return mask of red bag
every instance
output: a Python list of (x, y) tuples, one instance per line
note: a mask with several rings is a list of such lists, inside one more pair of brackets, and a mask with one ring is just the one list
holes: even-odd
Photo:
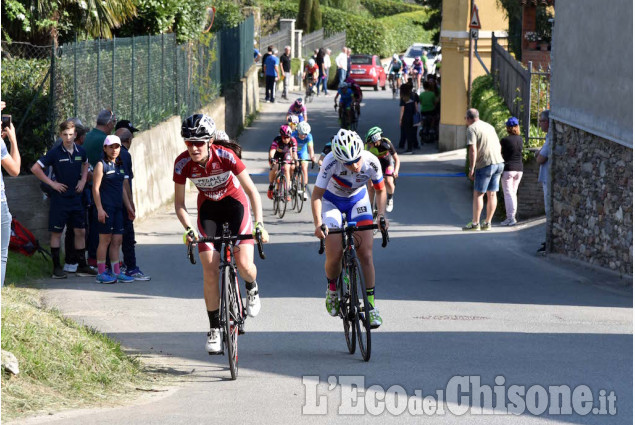
[(51, 254), (40, 246), (38, 240), (33, 236), (32, 232), (14, 218), (13, 217), (11, 224), (11, 232), (9, 248), (14, 251), (26, 256), (31, 256), (36, 252), (40, 252), (45, 259), (47, 255), (51, 258)]

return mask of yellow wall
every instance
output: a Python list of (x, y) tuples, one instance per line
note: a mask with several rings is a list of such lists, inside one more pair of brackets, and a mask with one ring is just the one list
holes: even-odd
[[(443, 56), (441, 99), (441, 122), (439, 146), (441, 150), (450, 150), (465, 146), (464, 133), (464, 117), (467, 104), (469, 49), (469, 24), (471, 9), (471, 0), (453, 0), (443, 2), (443, 17), (440, 42)], [(476, 0), (482, 27), (478, 44), (478, 52), (486, 66), (490, 68), (491, 46), (491, 31), (506, 32), (508, 25), (504, 12), (497, 4), (497, 0)], [(484, 70), (474, 55), (472, 67), (472, 79), (484, 74)]]

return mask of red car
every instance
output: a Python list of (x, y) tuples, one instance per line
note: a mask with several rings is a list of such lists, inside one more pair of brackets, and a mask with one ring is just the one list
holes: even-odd
[(361, 86), (373, 86), (376, 92), (380, 87), (384, 90), (386, 90), (386, 76), (385, 71), (381, 64), (379, 57), (376, 55), (366, 55), (358, 54), (356, 55), (351, 55), (351, 69), (350, 76), (355, 82)]

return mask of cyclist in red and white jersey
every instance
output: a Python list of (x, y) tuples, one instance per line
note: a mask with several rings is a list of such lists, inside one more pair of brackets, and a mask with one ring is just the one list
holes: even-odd
[[(378, 218), (384, 217), (386, 206), (386, 192), (380, 164), (378, 158), (364, 149), (364, 145), (358, 134), (351, 130), (340, 129), (331, 144), (332, 151), (325, 157), (319, 172), (311, 198), (316, 237), (326, 240), (325, 248), (326, 254), (325, 269), (327, 281), (326, 308), (331, 316), (338, 316), (339, 299), (335, 284), (341, 271), (341, 261), (343, 250), (340, 234), (328, 236), (328, 229), (325, 233), (322, 228), (323, 223), (327, 228), (338, 228), (342, 226), (342, 213), (346, 214), (347, 220), (361, 226), (373, 224), (372, 209), (366, 188), (367, 182), (371, 181), (376, 192), (378, 213)], [(372, 230), (356, 231), (355, 238), (359, 245), (358, 253), (367, 288), (368, 299), (373, 307), (369, 314), (372, 327), (379, 327), (383, 322), (375, 303), (375, 272), (372, 255), (373, 235)], [(387, 229), (389, 220), (385, 219)]]
[[(278, 164), (273, 162), (279, 159), (283, 160), (285, 163), (284, 168), (287, 185), (289, 185), (291, 173), (295, 164), (298, 160), (297, 145), (297, 141), (292, 135), (291, 128), (287, 125), (282, 125), (280, 128), (280, 135), (275, 138), (274, 139), (270, 147), (269, 156), (269, 162), (272, 166), (269, 175), (269, 185), (267, 195), (269, 199), (273, 199), (274, 178), (278, 170)], [(287, 200), (290, 201), (290, 196), (287, 196)]]
[[(228, 223), (232, 235), (241, 235), (255, 233), (256, 229), (260, 230), (263, 242), (268, 242), (268, 235), (262, 223), (262, 210), (260, 196), (241, 159), (241, 147), (236, 143), (215, 140), (215, 123), (208, 115), (196, 114), (187, 118), (182, 125), (181, 134), (188, 148), (175, 159), (173, 179), (175, 183), (175, 209), (177, 217), (186, 230), (183, 236), (184, 243), (197, 240), (199, 236), (222, 236), (223, 223)], [(217, 353), (221, 351), (222, 335), (219, 314), (219, 257), (220, 244), (198, 244), (200, 261), (203, 267), (204, 297), (210, 324), (210, 331), (207, 336), (206, 349), (209, 353)], [(235, 254), (236, 264), (241, 277), (246, 283), (248, 299), (247, 304), (248, 315), (252, 317), (257, 315), (261, 306), (256, 279), (257, 270), (253, 260), (254, 240), (236, 241)], [(199, 190), (197, 202), (198, 218), (195, 228), (192, 226), (185, 202), (185, 187), (188, 177)], [(251, 218), (252, 206), (256, 224), (254, 229)]]

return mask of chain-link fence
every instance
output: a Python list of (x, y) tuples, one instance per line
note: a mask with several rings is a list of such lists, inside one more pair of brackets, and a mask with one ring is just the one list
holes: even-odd
[(2, 41), (2, 99), (8, 104), (4, 113), (12, 114), (20, 143), (25, 171), (53, 144), (58, 124), (69, 117), (79, 117), (86, 126), (94, 126), (98, 112), (105, 107), (113, 110), (118, 119), (128, 119), (139, 129), (148, 129), (173, 115), (185, 117), (211, 102), (220, 95), (222, 88), (241, 79), (253, 63), (254, 17), (250, 16), (237, 27), (206, 35), (201, 41), (177, 44), (174, 34), (83, 41), (64, 44), (53, 53), (52, 46), (35, 46), (28, 43)]

